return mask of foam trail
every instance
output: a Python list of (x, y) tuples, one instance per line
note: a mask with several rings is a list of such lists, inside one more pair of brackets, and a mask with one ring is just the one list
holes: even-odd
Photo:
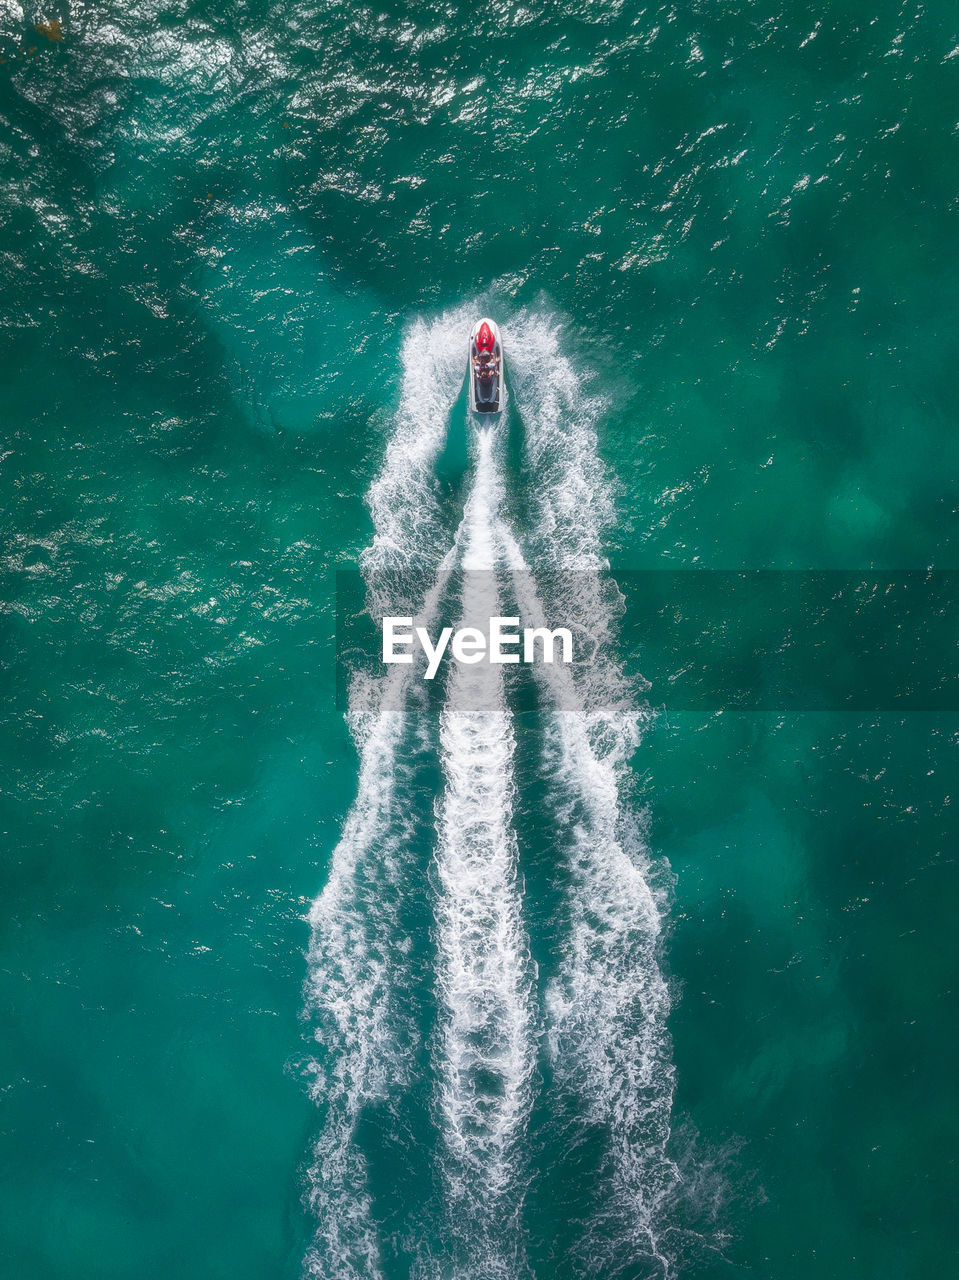
[[(485, 661), (475, 666), (451, 665), (440, 730), (446, 786), (439, 813), (436, 867), (439, 890), (436, 910), (437, 986), (441, 1008), (435, 1060), (439, 1117), (445, 1151), (442, 1166), (452, 1235), (458, 1244), (456, 1280), (511, 1280), (526, 1270), (518, 1220), (522, 1204), (520, 1143), (528, 1118), (534, 1057), (531, 963), (521, 917), (516, 838), (512, 826), (515, 741), (504, 688), (503, 667)], [(501, 491), (494, 453), (494, 434), (485, 430), (477, 433), (475, 480), (466, 506), (461, 606), (464, 624), (485, 627), (502, 610), (494, 567), (500, 555), (494, 534)]]
[(555, 324), (527, 315), (510, 332), (514, 392), (526, 427), (527, 463), (538, 509), (533, 549), (545, 589), (541, 593), (508, 529), (501, 531), (525, 625), (544, 625), (556, 619), (579, 630), (578, 644), (589, 638), (594, 657), (582, 670), (540, 665), (535, 669), (544, 689), (554, 726), (551, 764), (565, 807), (570, 877), (568, 945), (547, 991), (548, 1038), (558, 1083), (581, 1098), (588, 1122), (607, 1134), (607, 1199), (582, 1243), (581, 1262), (587, 1274), (610, 1275), (610, 1259), (602, 1246), (617, 1230), (664, 1275), (672, 1269), (662, 1243), (664, 1212), (680, 1175), (667, 1153), (674, 1083), (668, 1028), (669, 994), (659, 966), (662, 905), (652, 887), (649, 852), (622, 796), (628, 784), (627, 770), (646, 712), (636, 704), (611, 650), (618, 599), (602, 549), (603, 531), (613, 512), (612, 495), (596, 451), (595, 422), (601, 405), (588, 397), (570, 361), (560, 353)]
[[(450, 410), (463, 385), (470, 311), (460, 307), (430, 324), (418, 318), (405, 337), (401, 354), (401, 401), (386, 448), (383, 464), (366, 497), (375, 528), (372, 543), (361, 555), (361, 566), (375, 594), (389, 593), (389, 605), (397, 614), (403, 598), (409, 599), (411, 578), (424, 569), (431, 573), (445, 551), (446, 534), (436, 500), (436, 462), (445, 441)], [(422, 595), (418, 595), (407, 611), (413, 612)]]
[[(308, 1199), (317, 1221), (316, 1237), (304, 1264), (308, 1273), (329, 1280), (374, 1280), (382, 1273), (379, 1244), (372, 1222), (365, 1159), (353, 1139), (359, 1115), (366, 1104), (383, 1099), (406, 1078), (414, 1029), (396, 997), (396, 971), (403, 957), (397, 948), (397, 913), (411, 831), (401, 802), (404, 777), (411, 769), (410, 752), (400, 752), (409, 732), (408, 700), (415, 667), (391, 665), (385, 678), (357, 681), (351, 690), (350, 725), (361, 751), (357, 794), (331, 859), (326, 885), (311, 907), (305, 1011), (321, 1049), (311, 1093), (326, 1113), (308, 1174)], [(436, 459), (445, 439), (449, 412), (462, 385), (465, 315), (451, 314), (430, 326), (418, 320), (403, 343), (401, 399), (381, 469), (367, 497), (374, 523), (373, 543), (361, 558), (374, 610), (402, 613), (406, 608), (388, 607), (415, 565), (431, 580), (417, 621), (430, 627), (437, 610), (449, 557), (439, 565), (442, 529), (433, 486)]]

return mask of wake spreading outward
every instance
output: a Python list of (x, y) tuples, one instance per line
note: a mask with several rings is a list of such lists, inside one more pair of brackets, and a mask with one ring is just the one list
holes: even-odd
[[(368, 496), (375, 534), (362, 560), (372, 615), (408, 615), (430, 629), (441, 618), (485, 630), (491, 617), (516, 613), (528, 627), (567, 626), (581, 639), (589, 661), (533, 668), (539, 748), (521, 772), (514, 715), (515, 666), (451, 663), (428, 697), (417, 660), (353, 678), (349, 722), (360, 754), (357, 793), (330, 863), (327, 882), (312, 908), (306, 1005), (312, 1044), (312, 1090), (322, 1116), (307, 1173), (307, 1195), (316, 1226), (305, 1269), (322, 1280), (375, 1280), (401, 1274), (437, 1280), (528, 1280), (561, 1274), (607, 1276), (627, 1265), (635, 1278), (673, 1273), (663, 1225), (680, 1176), (667, 1151), (674, 1083), (666, 1020), (670, 998), (659, 964), (663, 906), (630, 793), (629, 765), (646, 716), (616, 660), (614, 626), (619, 600), (602, 548), (614, 501), (595, 446), (601, 407), (558, 344), (555, 325), (542, 315), (522, 314), (501, 333), (514, 420), (523, 437), (523, 520), (509, 514), (508, 413), (470, 418), (467, 490), (457, 525), (441, 500), (436, 471), (462, 389), (471, 315), (464, 310), (410, 328), (403, 348), (401, 396), (382, 466)], [(568, 1148), (591, 1151), (591, 1209), (555, 1248), (533, 1249), (523, 1215), (545, 1160), (541, 1114), (569, 1116)], [(553, 836), (552, 955), (532, 959), (518, 806), (530, 767), (535, 768)], [(415, 947), (403, 905), (414, 897), (425, 903), (420, 932), (430, 945)], [(487, 378), (481, 329), (470, 336), (471, 377)]]

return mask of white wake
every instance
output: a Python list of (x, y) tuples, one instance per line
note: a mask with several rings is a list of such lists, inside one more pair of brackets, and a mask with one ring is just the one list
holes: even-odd
[[(484, 660), (472, 667), (455, 663), (450, 670), (440, 728), (445, 787), (438, 814), (436, 934), (439, 1022), (435, 1068), (449, 1224), (455, 1237), (464, 1243), (456, 1273), (458, 1280), (510, 1280), (523, 1265), (520, 1235), (522, 1141), (529, 1112), (534, 1055), (531, 963), (522, 917), (513, 816), (515, 738), (504, 685), (503, 667)], [(462, 570), (461, 623), (487, 630), (489, 619), (503, 612), (495, 568), (503, 556), (496, 537), (502, 493), (493, 431), (481, 430), (475, 435), (475, 477), (465, 510)]]
[(585, 1120), (606, 1134), (608, 1186), (599, 1194), (605, 1201), (583, 1243), (583, 1263), (590, 1274), (606, 1274), (603, 1244), (625, 1230), (637, 1251), (651, 1255), (665, 1274), (671, 1269), (661, 1242), (664, 1214), (680, 1174), (667, 1153), (675, 1078), (668, 1032), (669, 993), (659, 963), (663, 905), (651, 886), (651, 859), (640, 828), (627, 801), (629, 763), (648, 713), (637, 703), (616, 661), (612, 641), (619, 596), (609, 579), (602, 538), (613, 515), (612, 492), (598, 455), (595, 426), (601, 405), (588, 395), (569, 359), (561, 353), (556, 326), (542, 317), (527, 315), (509, 329), (514, 391), (525, 427), (525, 457), (536, 517), (531, 543), (536, 569), (535, 582), (517, 545), (505, 533), (519, 601), (527, 625), (544, 625), (548, 618), (572, 627), (591, 658), (583, 667), (536, 666), (554, 728), (548, 761), (555, 789), (564, 809), (565, 853), (570, 873), (568, 941), (546, 994), (548, 1039), (557, 1083), (579, 1097)]
[[(402, 351), (402, 393), (381, 470), (368, 495), (375, 535), (361, 559), (373, 615), (413, 613), (435, 635), (451, 568), (462, 575), (458, 625), (480, 625), (504, 611), (505, 572), (524, 626), (569, 626), (590, 662), (535, 666), (547, 723), (546, 765), (567, 874), (562, 944), (543, 999), (553, 1088), (572, 1101), (583, 1129), (601, 1137), (605, 1155), (595, 1217), (584, 1226), (577, 1274), (612, 1275), (608, 1245), (622, 1244), (670, 1272), (661, 1226), (679, 1175), (667, 1152), (675, 1082), (666, 1020), (670, 996), (659, 964), (664, 904), (654, 886), (653, 864), (629, 800), (629, 765), (647, 716), (614, 657), (618, 600), (602, 547), (614, 514), (613, 491), (599, 459), (595, 427), (602, 408), (561, 348), (553, 320), (527, 312), (504, 329), (508, 374), (524, 428), (524, 480), (534, 521), (522, 547), (504, 513), (500, 427), (472, 437), (473, 478), (453, 546), (437, 498), (436, 466), (464, 375), (467, 310), (411, 328)], [(530, 1274), (521, 1223), (538, 1034), (534, 971), (524, 925), (514, 814), (516, 742), (502, 666), (450, 664), (438, 732), (444, 787), (438, 803), (434, 887), (437, 1014), (432, 1061), (445, 1244), (415, 1246), (414, 1273), (426, 1280), (517, 1280)], [(350, 723), (360, 754), (357, 795), (332, 858), (327, 884), (312, 908), (306, 1005), (318, 1042), (314, 1096), (326, 1113), (309, 1172), (309, 1196), (318, 1225), (306, 1269), (323, 1280), (381, 1280), (384, 1271), (365, 1159), (355, 1134), (365, 1108), (386, 1103), (410, 1088), (417, 1034), (404, 975), (407, 951), (398, 909), (414, 865), (408, 791), (419, 740), (412, 710), (423, 687), (417, 665), (391, 667), (375, 682), (358, 676), (351, 690)]]
[[(360, 676), (351, 690), (350, 727), (360, 751), (357, 793), (332, 856), (326, 885), (311, 907), (305, 1011), (320, 1047), (311, 1094), (326, 1110), (308, 1174), (308, 1199), (318, 1225), (306, 1266), (310, 1274), (330, 1280), (373, 1280), (381, 1274), (380, 1248), (372, 1219), (365, 1158), (354, 1139), (361, 1110), (407, 1083), (416, 1030), (397, 996), (397, 974), (405, 962), (396, 922), (412, 833), (402, 786), (412, 767), (408, 702), (416, 667), (392, 666), (373, 686)], [(419, 320), (408, 333), (401, 352), (401, 397), (382, 466), (367, 496), (374, 524), (373, 542), (361, 559), (374, 613), (403, 612), (389, 597), (404, 588), (410, 566), (434, 566), (417, 622), (432, 627), (448, 562), (440, 550), (442, 532), (435, 492), (435, 462), (445, 441), (450, 411), (463, 379), (465, 315), (452, 312), (430, 326)]]

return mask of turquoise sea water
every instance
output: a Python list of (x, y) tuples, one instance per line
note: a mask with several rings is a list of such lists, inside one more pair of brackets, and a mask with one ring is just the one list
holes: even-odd
[[(509, 534), (544, 599), (576, 609), (555, 573), (578, 556), (606, 556), (614, 576), (645, 569), (948, 569), (956, 566), (955, 259), (959, 18), (945, 2), (864, 7), (552, 5), (64, 4), (55, 11), (5, 0), (0, 8), (3, 606), (0, 1252), (11, 1277), (345, 1277), (759, 1276), (769, 1280), (940, 1276), (956, 1269), (953, 961), (955, 713), (677, 710), (663, 693), (634, 753), (622, 722), (596, 727), (628, 655), (604, 637), (600, 691), (584, 690), (587, 749), (540, 689), (537, 714), (509, 722), (515, 688), (485, 689), (494, 773), (478, 768), (465, 704), (448, 685), (398, 719), (361, 773), (377, 692), (356, 685), (352, 735), (336, 699), (335, 572), (363, 564), (375, 590), (396, 593), (453, 542), (507, 558)], [(502, 432), (485, 446), (467, 427), (458, 380), (470, 321), (484, 312), (503, 325), (512, 397)], [(455, 931), (474, 906), (498, 950)], [(34, 30), (56, 17), (63, 39)]]

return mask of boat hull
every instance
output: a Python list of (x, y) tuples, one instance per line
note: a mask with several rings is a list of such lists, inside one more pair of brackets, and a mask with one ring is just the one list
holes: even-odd
[[(484, 416), (500, 413), (505, 405), (506, 395), (502, 343), (498, 326), (490, 318), (481, 318), (474, 326), (470, 334), (468, 354), (468, 379), (470, 408), (474, 413)], [(484, 324), (489, 327), (494, 339), (492, 359), (493, 372), (484, 374), (478, 366), (480, 353), (477, 346), (477, 338)]]

